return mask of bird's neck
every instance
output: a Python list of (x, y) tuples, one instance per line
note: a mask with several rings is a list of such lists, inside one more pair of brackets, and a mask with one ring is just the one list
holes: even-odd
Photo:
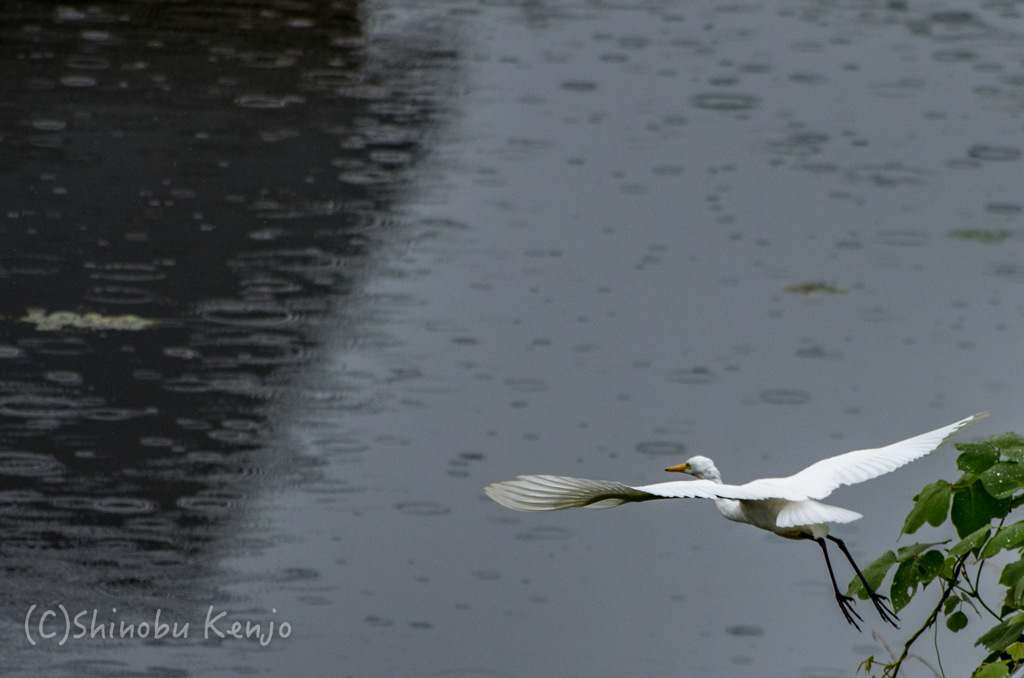
[(699, 477), (703, 479), (708, 480), (717, 484), (723, 484), (723, 480), (719, 471), (716, 467), (712, 466), (703, 472)]
[[(723, 516), (727, 519), (738, 522), (749, 522), (743, 511), (739, 500), (720, 498), (715, 500), (716, 507)], [(704, 472), (701, 477), (717, 484), (724, 484), (720, 472), (716, 467), (713, 466)]]

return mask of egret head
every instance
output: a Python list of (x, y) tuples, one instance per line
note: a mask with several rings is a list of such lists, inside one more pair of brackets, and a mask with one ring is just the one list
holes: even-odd
[(720, 481), (721, 477), (719, 472), (712, 460), (704, 456), (696, 456), (681, 464), (664, 469), (670, 472), (680, 472), (689, 474), (697, 478)]

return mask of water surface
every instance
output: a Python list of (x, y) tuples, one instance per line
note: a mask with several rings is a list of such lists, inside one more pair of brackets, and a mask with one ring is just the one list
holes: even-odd
[[(0, 463), (6, 592), (1, 607), (11, 674), (226, 675), (304, 671), (348, 676), (741, 675), (852, 676), (867, 654), (884, 654), (871, 629), (896, 649), (928, 611), (911, 605), (901, 632), (886, 628), (865, 609), (866, 633), (857, 635), (837, 611), (818, 550), (722, 521), (710, 504), (680, 502), (541, 516), (511, 513), (484, 497), (483, 485), (522, 473), (556, 473), (646, 483), (691, 454), (713, 455), (729, 482), (790, 473), (825, 455), (893, 442), (988, 408), (994, 415), (970, 435), (1018, 429), (1021, 255), (1021, 20), (1007, 7), (729, 3), (161, 3), (25, 3), (4, 11), (2, 145)], [(955, 474), (951, 450), (833, 498), (866, 518), (837, 531), (863, 562), (892, 547), (912, 496), (935, 476)], [(23, 625), (32, 605), (120, 624), (149, 625), (150, 637), (45, 639), (31, 646)], [(963, 637), (941, 635), (946, 675), (963, 675), (981, 657), (970, 644), (984, 624), (974, 621)], [(203, 622), (223, 610), (223, 621), (258, 624), (266, 642), (214, 637)], [(190, 623), (190, 637), (153, 638), (158, 610), (164, 622)]]

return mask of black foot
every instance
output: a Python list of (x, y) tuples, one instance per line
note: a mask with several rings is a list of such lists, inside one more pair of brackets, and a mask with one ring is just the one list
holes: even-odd
[[(831, 535), (826, 535), (826, 538), (837, 544), (853, 568), (856, 573), (875, 608), (884, 622), (888, 623), (895, 628), (900, 628), (896, 623), (899, 619), (892, 608), (887, 605), (889, 598), (879, 594), (872, 589), (847, 548), (843, 541)], [(828, 560), (827, 551), (824, 547), (824, 542), (819, 542), (826, 555), (826, 561)]]
[(885, 596), (881, 595), (866, 587), (869, 596), (875, 608), (878, 612), (883, 621), (891, 625), (895, 628), (900, 628), (896, 622), (900, 620), (895, 612), (888, 605), (889, 599)]
[(862, 618), (852, 607), (854, 600), (852, 597), (843, 595), (836, 590), (836, 599), (848, 623), (854, 626), (858, 631), (862, 631), (856, 621), (864, 622)]

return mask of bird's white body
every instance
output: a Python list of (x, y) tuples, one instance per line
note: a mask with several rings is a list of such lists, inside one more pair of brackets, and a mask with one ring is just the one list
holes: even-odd
[(515, 480), (491, 484), (484, 490), (491, 498), (507, 507), (524, 511), (546, 511), (580, 507), (606, 508), (627, 503), (669, 498), (705, 498), (714, 500), (719, 511), (729, 520), (746, 523), (788, 538), (823, 537), (827, 535), (829, 523), (846, 523), (862, 518), (860, 513), (820, 502), (840, 486), (859, 483), (895, 470), (936, 450), (958, 432), (986, 417), (988, 413), (979, 413), (947, 426), (880, 448), (858, 450), (821, 460), (788, 477), (758, 479), (742, 485), (730, 485), (722, 482), (721, 474), (709, 458), (698, 456), (671, 470), (679, 470), (695, 476), (697, 480), (667, 482), (634, 487), (615, 482), (546, 475), (520, 476)]
[[(862, 518), (861, 514), (842, 508), (825, 504), (811, 498), (791, 499), (780, 497), (738, 499), (715, 497), (715, 504), (720, 513), (729, 520), (749, 524), (787, 538), (798, 539), (807, 534), (815, 538), (827, 536), (830, 523), (846, 523)], [(720, 473), (711, 460), (705, 457), (694, 457), (685, 464), (685, 472), (718, 485), (723, 485)], [(764, 479), (758, 491), (765, 492), (788, 493), (784, 482), (790, 479)]]

